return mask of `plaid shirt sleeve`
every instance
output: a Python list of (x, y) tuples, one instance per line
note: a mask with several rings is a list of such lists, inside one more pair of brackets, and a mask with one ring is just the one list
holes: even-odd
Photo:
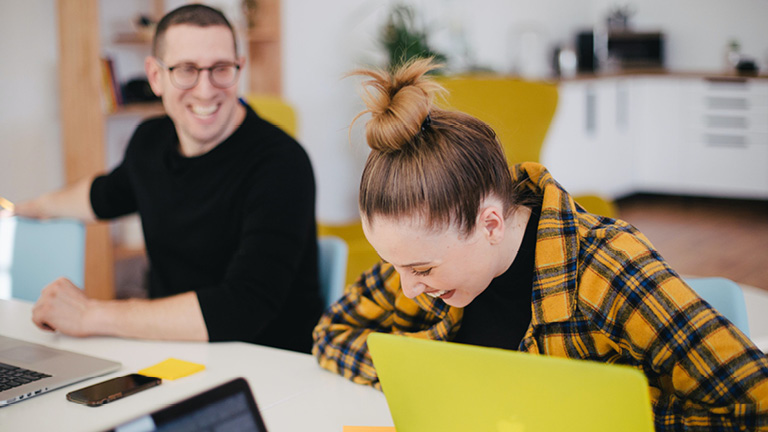
[(447, 340), (457, 328), (456, 324), (461, 318), (461, 309), (452, 308), (425, 295), (421, 295), (415, 299), (409, 299), (401, 292), (399, 275), (390, 264), (379, 263), (375, 265), (354, 283), (346, 287), (344, 296), (324, 313), (313, 333), (314, 344), (313, 353), (322, 367), (358, 383), (380, 388), (377, 375), (373, 366), (366, 342), (367, 336), (372, 332), (392, 333), (439, 340)]
[(645, 237), (627, 223), (588, 214), (562, 189), (540, 165), (525, 164), (514, 173), (519, 177), (528, 176), (543, 196), (542, 212), (537, 239), (532, 326), (521, 344), (521, 350), (552, 355), (631, 365), (642, 370), (648, 379), (657, 431), (709, 431), (768, 430), (768, 360), (743, 333), (696, 294), (668, 265)]
[(630, 230), (606, 237), (604, 245), (592, 253), (580, 277), (580, 308), (599, 329), (606, 341), (614, 342), (616, 353), (643, 370), (649, 380), (657, 431), (674, 430), (751, 430), (768, 430), (768, 360), (743, 333), (702, 299), (671, 270), (641, 234), (634, 234)]

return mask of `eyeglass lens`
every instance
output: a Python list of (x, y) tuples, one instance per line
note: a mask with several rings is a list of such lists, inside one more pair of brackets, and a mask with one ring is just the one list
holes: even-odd
[(171, 76), (174, 82), (178, 87), (186, 89), (194, 87), (197, 84), (201, 70), (208, 70), (210, 82), (215, 86), (221, 88), (225, 88), (233, 85), (236, 80), (239, 70), (237, 65), (230, 64), (214, 65), (208, 68), (199, 68), (193, 65), (182, 65), (170, 68)]

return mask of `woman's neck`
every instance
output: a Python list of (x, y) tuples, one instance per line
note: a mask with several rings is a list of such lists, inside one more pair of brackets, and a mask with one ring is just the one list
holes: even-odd
[(497, 277), (508, 270), (514, 261), (522, 244), (528, 222), (531, 216), (531, 209), (524, 206), (519, 206), (505, 221), (504, 239), (501, 244), (502, 252), (499, 256), (501, 257), (499, 264), (499, 268), (497, 272)]

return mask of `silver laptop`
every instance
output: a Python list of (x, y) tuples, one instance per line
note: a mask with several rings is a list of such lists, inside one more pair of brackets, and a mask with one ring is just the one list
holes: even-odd
[(65, 386), (87, 379), (109, 373), (117, 370), (121, 367), (121, 363), (44, 346), (0, 335), (0, 407), (32, 397)]

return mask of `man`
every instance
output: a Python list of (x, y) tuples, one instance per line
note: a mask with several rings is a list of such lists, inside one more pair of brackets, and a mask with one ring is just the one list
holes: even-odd
[(167, 116), (146, 121), (136, 129), (120, 165), (108, 174), (89, 179), (15, 207), (17, 215), (36, 218), (71, 217), (86, 221), (115, 218), (138, 210), (142, 223), (150, 266), (149, 299), (103, 301), (89, 298), (68, 280), (62, 278), (46, 286), (33, 310), (33, 321), (42, 328), (76, 336), (103, 335), (155, 339), (205, 341), (240, 340), (306, 352), (311, 348), (311, 331), (322, 309), (318, 293), (314, 179), (309, 159), (300, 145), (279, 129), (258, 117), (253, 110), (238, 100), (237, 83), (244, 59), (238, 56), (232, 27), (221, 13), (204, 5), (187, 5), (170, 12), (158, 23), (152, 54), (144, 63), (151, 89), (161, 97)]

